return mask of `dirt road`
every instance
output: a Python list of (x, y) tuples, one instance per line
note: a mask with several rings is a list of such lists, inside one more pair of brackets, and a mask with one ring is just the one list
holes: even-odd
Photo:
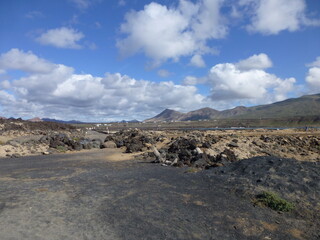
[[(284, 213), (280, 214), (270, 209), (261, 207), (255, 207), (250, 198), (238, 191), (233, 182), (224, 177), (223, 170), (216, 174), (211, 170), (195, 173), (186, 173), (186, 168), (163, 167), (157, 164), (144, 163), (136, 160), (124, 161), (115, 161), (119, 153), (118, 149), (106, 149), (72, 154), (26, 157), (14, 159), (0, 159), (0, 240), (35, 240), (46, 239), (51, 240), (72, 239), (76, 240), (95, 239), (116, 239), (226, 239), (319, 239), (317, 225), (293, 213)], [(313, 180), (319, 183), (319, 178)]]

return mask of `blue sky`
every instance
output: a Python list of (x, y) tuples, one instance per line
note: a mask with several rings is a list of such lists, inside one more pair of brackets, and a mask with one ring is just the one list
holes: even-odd
[(37, 116), (68, 120), (73, 119), (85, 121), (105, 121), (137, 119), (142, 120), (153, 116), (166, 108), (175, 109), (184, 112), (205, 107), (210, 107), (220, 110), (234, 107), (240, 105), (249, 106), (269, 103), (303, 95), (320, 92), (320, 0), (201, 0), (160, 1), (132, 0), (59, 0), (55, 1), (35, 0), (0, 1), (0, 116), (29, 118)]

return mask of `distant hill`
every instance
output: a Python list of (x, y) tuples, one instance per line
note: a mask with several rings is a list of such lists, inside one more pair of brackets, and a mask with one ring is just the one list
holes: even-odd
[(249, 108), (247, 112), (243, 114), (237, 115), (236, 118), (246, 119), (257, 118), (282, 118), (293, 117), (316, 116), (320, 116), (320, 94), (313, 95), (307, 95), (297, 98), (288, 99), (283, 101), (270, 104), (266, 105), (262, 105)]
[(48, 122), (54, 122), (61, 123), (74, 124), (78, 124), (85, 123), (80, 121), (74, 120), (67, 121), (54, 119), (47, 118), (42, 118), (41, 120)]
[(204, 120), (208, 119), (212, 119), (217, 117), (220, 112), (214, 109), (210, 108), (206, 107), (208, 108), (204, 108), (186, 113), (187, 114), (182, 114), (182, 115), (179, 120), (184, 121)]
[(151, 121), (149, 122), (156, 121), (175, 121), (179, 120), (186, 114), (173, 110), (169, 109), (165, 109), (164, 111), (154, 117), (150, 119), (146, 120), (146, 122)]
[(121, 123), (138, 123), (141, 121), (134, 119), (132, 120), (123, 120), (119, 122)]
[(38, 117), (34, 117), (36, 118), (29, 119), (26, 121), (35, 122), (41, 122), (45, 121), (41, 119)]
[(201, 120), (224, 119), (257, 119), (261, 118), (265, 119), (272, 118), (290, 118), (295, 117), (316, 116), (320, 116), (320, 94), (313, 95), (307, 95), (297, 98), (288, 99), (283, 101), (265, 105), (261, 105), (252, 107), (248, 107), (240, 106), (231, 109), (220, 111), (210, 108), (204, 108), (186, 113), (182, 113), (174, 110), (167, 109), (162, 112), (154, 117), (149, 119), (145, 120), (145, 122), (177, 121), (194, 121)]

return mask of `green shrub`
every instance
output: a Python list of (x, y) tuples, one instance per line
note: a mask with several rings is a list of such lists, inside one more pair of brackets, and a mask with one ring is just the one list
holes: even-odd
[(199, 169), (194, 167), (192, 167), (188, 168), (185, 172), (186, 173), (195, 173), (201, 171)]
[(294, 209), (294, 204), (293, 204), (289, 202), (284, 199), (280, 198), (277, 194), (270, 192), (266, 192), (266, 191), (262, 193), (257, 195), (255, 203), (264, 205), (276, 211), (288, 212)]
[(57, 146), (56, 148), (58, 152), (66, 152), (67, 148), (66, 150), (66, 147), (62, 146)]

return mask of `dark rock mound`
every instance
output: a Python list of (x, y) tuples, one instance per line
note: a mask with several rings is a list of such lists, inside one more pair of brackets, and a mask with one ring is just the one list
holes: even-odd
[(215, 181), (217, 176), (222, 178), (234, 187), (235, 191), (242, 195), (247, 195), (248, 193), (252, 197), (264, 191), (268, 191), (277, 193), (282, 197), (292, 202), (297, 206), (295, 214), (305, 218), (320, 219), (320, 162), (303, 162), (292, 159), (285, 159), (267, 156), (269, 157), (259, 157), (238, 161), (225, 166), (204, 172), (209, 178)]
[(109, 142), (111, 141), (115, 143), (118, 148), (122, 147), (126, 147), (126, 153), (129, 153), (140, 152), (148, 148), (153, 144), (161, 140), (158, 136), (152, 134), (152, 132), (147, 132), (136, 129), (132, 130), (123, 130), (116, 133), (112, 135), (107, 136), (105, 140), (105, 142)]
[(39, 140), (43, 142), (47, 141), (49, 142), (49, 146), (50, 148), (67, 150), (76, 150), (78, 151), (83, 149), (100, 148), (102, 144), (101, 140), (97, 139), (89, 140), (91, 139), (79, 138), (72, 138), (68, 136), (65, 134), (60, 133), (52, 136), (47, 136)]

